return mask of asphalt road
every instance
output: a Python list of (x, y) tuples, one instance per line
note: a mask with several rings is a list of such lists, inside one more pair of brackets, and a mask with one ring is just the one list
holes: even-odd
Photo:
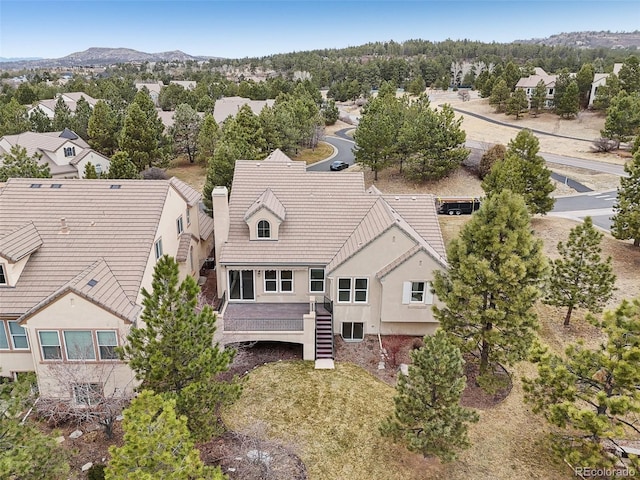
[(340, 131), (336, 132), (336, 136), (326, 136), (323, 140), (335, 147), (334, 154), (327, 159), (313, 164), (306, 169), (309, 171), (330, 171), (329, 167), (332, 162), (337, 160), (342, 161), (352, 166), (355, 160), (352, 151), (352, 149), (355, 144), (351, 137), (347, 136), (345, 132), (351, 129), (345, 129)]

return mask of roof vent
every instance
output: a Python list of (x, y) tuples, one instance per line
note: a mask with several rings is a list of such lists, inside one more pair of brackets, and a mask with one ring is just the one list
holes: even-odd
[(395, 200), (399, 200), (401, 198), (399, 196), (395, 196)]
[(412, 196), (411, 199), (415, 201), (417, 198), (416, 196)]
[(110, 185), (110, 189), (120, 189), (121, 187), (121, 185), (117, 184), (112, 184), (114, 185)]
[(32, 184), (31, 183), (30, 188), (41, 188), (42, 184)]
[(87, 282), (87, 286), (92, 287), (93, 287), (99, 282), (95, 279), (92, 279)]
[(63, 216), (60, 220), (61, 227), (59, 233), (60, 234), (64, 234), (66, 235), (70, 233), (70, 230), (66, 222), (66, 220)]

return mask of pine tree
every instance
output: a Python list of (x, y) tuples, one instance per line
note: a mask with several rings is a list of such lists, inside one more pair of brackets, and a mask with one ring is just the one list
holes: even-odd
[(88, 162), (85, 166), (83, 177), (85, 179), (97, 179), (98, 175), (95, 166), (90, 162)]
[(614, 215), (612, 218), (612, 227), (611, 232), (614, 237), (622, 240), (633, 239), (633, 243), (636, 247), (640, 246), (640, 151), (635, 153), (632, 161), (626, 164), (624, 169), (628, 176), (620, 178), (620, 186), (617, 193), (617, 200), (614, 206)]
[(159, 144), (156, 131), (150, 126), (145, 113), (137, 103), (132, 103), (127, 110), (123, 128), (121, 132), (119, 143), (120, 149), (126, 153), (140, 172), (153, 164), (154, 160), (160, 157)]
[(200, 458), (200, 453), (195, 447), (187, 426), (186, 417), (177, 415), (175, 408), (175, 400), (165, 398), (145, 389), (140, 394), (123, 413), (124, 444), (120, 447), (110, 446), (109, 451), (111, 458), (105, 471), (105, 480), (137, 479), (146, 480), (160, 479), (187, 480), (221, 480), (225, 478), (219, 468), (206, 467)]
[(178, 263), (171, 257), (165, 255), (158, 260), (154, 271), (151, 292), (143, 288), (143, 311), (140, 317), (140, 327), (131, 329), (127, 344), (119, 351), (141, 382), (141, 388), (172, 395), (176, 400), (177, 413), (187, 416), (189, 429), (197, 439), (208, 439), (221, 428), (215, 418), (219, 406), (234, 402), (240, 395), (240, 385), (234, 380), (225, 383), (217, 378), (220, 373), (227, 371), (235, 353), (232, 349), (222, 350), (214, 340), (216, 318), (210, 306), (204, 306), (200, 311), (196, 310), (199, 288), (194, 277), (188, 276), (180, 283)]
[(200, 163), (207, 164), (209, 159), (213, 157), (215, 150), (215, 146), (220, 135), (220, 129), (212, 113), (208, 113), (204, 116), (197, 139), (197, 158)]
[(555, 201), (550, 195), (555, 188), (551, 181), (551, 172), (546, 166), (544, 158), (538, 155), (539, 147), (539, 141), (530, 130), (524, 129), (519, 132), (515, 139), (509, 142), (505, 160), (494, 164), (490, 172), (483, 181), (482, 186), (488, 196), (500, 191), (506, 188), (523, 196), (531, 214), (544, 214), (552, 209)]
[(125, 152), (118, 152), (111, 158), (108, 172), (107, 173), (107, 178), (112, 179), (136, 179), (140, 178), (137, 167), (131, 162), (127, 153)]
[(26, 148), (19, 145), (11, 146), (10, 153), (0, 156), (0, 182), (5, 182), (9, 178), (51, 178), (51, 176), (48, 164), (39, 165), (39, 161), (43, 154), (35, 152), (33, 156), (29, 157)]
[(54, 131), (61, 131), (66, 128), (73, 129), (73, 116), (71, 111), (68, 105), (64, 101), (60, 95), (56, 102), (54, 109), (53, 127)]
[(516, 120), (519, 119), (521, 114), (527, 110), (528, 106), (528, 100), (525, 91), (520, 88), (515, 90), (511, 95), (506, 105), (506, 111), (507, 115), (515, 115)]
[(19, 134), (29, 130), (30, 124), (26, 106), (19, 104), (15, 98), (12, 98), (8, 103), (4, 104), (0, 101), (0, 136), (16, 134)]
[(612, 297), (616, 277), (613, 273), (610, 257), (603, 261), (600, 256), (601, 250), (600, 243), (604, 235), (594, 228), (591, 217), (586, 217), (583, 223), (578, 225), (571, 230), (567, 243), (559, 242), (557, 246), (560, 257), (552, 262), (547, 296), (544, 298), (545, 303), (556, 306), (563, 306), (568, 308), (564, 321), (565, 326), (569, 325), (572, 312), (575, 307), (585, 308), (593, 312), (600, 312), (605, 303)]
[(205, 184), (203, 188), (203, 202), (205, 206), (205, 211), (212, 217), (212, 201), (211, 196), (213, 188), (217, 186), (226, 186), (230, 191), (233, 178), (235, 163), (238, 160), (243, 158), (234, 143), (229, 143), (222, 139), (217, 145), (214, 155), (210, 158), (208, 163)]
[(88, 140), (88, 128), (89, 120), (92, 114), (92, 108), (85, 98), (82, 95), (76, 104), (76, 108), (72, 120), (72, 130), (84, 140)]
[(118, 147), (118, 121), (117, 116), (107, 102), (100, 100), (96, 104), (89, 119), (87, 128), (88, 142), (93, 149), (108, 156), (112, 155)]
[[(638, 388), (640, 381), (640, 301), (624, 301), (615, 311), (605, 313), (603, 321), (598, 326), (603, 327), (607, 340), (596, 349), (588, 349), (580, 342), (569, 346), (562, 357), (550, 353), (543, 349), (537, 353), (538, 377), (534, 379), (524, 379), (525, 400), (532, 405), (534, 413), (543, 413), (548, 422), (565, 430), (554, 442), (555, 450), (572, 465), (593, 468), (609, 468), (614, 466), (618, 459), (605, 451), (605, 439), (614, 440), (640, 434), (638, 419), (640, 411), (640, 395)], [(637, 470), (640, 466), (637, 459), (630, 459), (632, 468)]]
[(530, 108), (532, 113), (537, 116), (544, 107), (545, 109), (547, 93), (547, 88), (543, 80), (540, 80), (536, 86), (531, 97), (530, 102)]
[(463, 373), (464, 361), (459, 349), (450, 341), (444, 331), (438, 330), (434, 336), (425, 336), (423, 348), (410, 352), (412, 363), (409, 367), (408, 376), (400, 375), (394, 399), (395, 412), (384, 421), (380, 428), (381, 433), (405, 444), (409, 450), (427, 456), (437, 456), (443, 461), (451, 461), (456, 459), (456, 451), (470, 447), (470, 443), (467, 435), (468, 423), (477, 422), (479, 418), (476, 413), (459, 405), (461, 396), (466, 384), (466, 378)]
[(46, 115), (40, 107), (36, 107), (29, 116), (30, 127), (30, 131), (42, 133), (52, 131), (52, 122), (50, 118)]
[(503, 78), (499, 78), (492, 88), (491, 93), (489, 100), (489, 104), (496, 107), (496, 112), (500, 113), (505, 111), (506, 103), (510, 97), (511, 91)]
[(490, 368), (497, 362), (511, 364), (526, 357), (534, 339), (538, 321), (532, 306), (540, 294), (540, 284), (548, 268), (542, 252), (542, 242), (533, 238), (529, 217), (523, 198), (509, 190), (503, 190), (484, 201), (480, 209), (463, 228), (458, 238), (452, 241), (448, 249), (449, 270), (443, 273), (436, 272), (434, 286), (436, 294), (443, 303), (444, 307), (434, 307), (435, 316), (441, 323), (441, 327), (456, 338), (461, 349), (465, 351), (479, 352), (481, 374), (491, 373)]
[(174, 124), (170, 130), (173, 139), (174, 151), (178, 154), (186, 153), (190, 163), (194, 163), (197, 152), (197, 140), (202, 120), (196, 111), (187, 104), (181, 104), (176, 107), (174, 115), (173, 114)]
[(611, 99), (610, 105), (608, 109), (604, 128), (600, 131), (603, 137), (615, 140), (619, 146), (620, 142), (626, 142), (632, 139), (640, 130), (640, 92), (628, 94), (624, 91), (622, 91)]

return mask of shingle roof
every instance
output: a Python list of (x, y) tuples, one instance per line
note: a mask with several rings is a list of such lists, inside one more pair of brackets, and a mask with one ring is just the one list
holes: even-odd
[[(278, 150), (262, 161), (237, 161), (229, 203), (230, 225), (228, 240), (222, 247), (220, 263), (230, 265), (267, 265), (280, 264), (327, 265), (335, 258), (335, 263), (343, 261), (359, 249), (358, 245), (376, 236), (393, 223), (404, 229), (407, 234), (420, 240), (435, 258), (444, 260), (445, 252), (435, 209), (435, 200), (432, 195), (398, 196), (398, 200), (382, 198), (376, 190), (365, 192), (363, 172), (307, 172), (305, 163), (293, 161)], [(246, 213), (268, 187), (286, 210), (286, 219), (279, 228), (278, 242), (249, 241), (249, 230), (244, 218)], [(415, 226), (408, 225), (408, 221), (415, 222)]]
[[(40, 188), (30, 188), (34, 179), (10, 179), (0, 193), (0, 232), (11, 232), (25, 224), (25, 217), (32, 221), (42, 240), (42, 246), (32, 254), (20, 276), (15, 288), (0, 288), (0, 316), (19, 316), (49, 296), (101, 258), (105, 261), (130, 301), (135, 302), (155, 237), (158, 224), (171, 183), (165, 180), (64, 180), (37, 179)], [(70, 233), (62, 234), (60, 218), (65, 218)], [(113, 184), (120, 184), (120, 189), (109, 188)], [(61, 188), (51, 188), (51, 184), (60, 184)]]
[(187, 261), (189, 252), (189, 248), (191, 244), (191, 241), (193, 237), (190, 233), (184, 232), (179, 236), (179, 242), (177, 250), (175, 257), (176, 261), (181, 263)]
[[(49, 132), (45, 133), (29, 132), (25, 132), (17, 135), (6, 135), (2, 138), (8, 142), (12, 146), (19, 145), (26, 149), (29, 157), (41, 151), (54, 152), (67, 142), (71, 142), (79, 147), (88, 149), (89, 145), (80, 137), (74, 140), (59, 136), (64, 132)], [(0, 146), (0, 154), (4, 150)]]
[(265, 208), (282, 221), (284, 221), (286, 216), (286, 210), (280, 201), (270, 188), (267, 188), (248, 209), (244, 217), (245, 221), (251, 218), (252, 215), (262, 208)]
[(221, 123), (229, 116), (235, 116), (241, 107), (248, 104), (253, 113), (257, 115), (261, 112), (264, 107), (268, 106), (270, 107), (274, 105), (275, 100), (271, 99), (267, 100), (253, 100), (246, 98), (236, 96), (234, 97), (224, 97), (219, 99), (215, 102), (213, 115), (217, 123)]
[(169, 181), (172, 186), (174, 187), (187, 203), (190, 206), (194, 206), (198, 204), (202, 197), (201, 194), (192, 187), (184, 182), (173, 176)]
[(205, 240), (213, 233), (214, 229), (214, 220), (201, 210), (199, 208), (198, 210), (199, 234), (201, 239)]
[(0, 255), (10, 261), (15, 262), (32, 253), (42, 245), (42, 240), (33, 222), (29, 222), (0, 237)]

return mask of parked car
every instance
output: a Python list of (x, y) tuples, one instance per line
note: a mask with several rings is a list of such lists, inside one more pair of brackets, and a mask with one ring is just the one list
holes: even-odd
[(337, 171), (348, 168), (349, 166), (346, 162), (340, 161), (334, 161), (330, 166), (330, 170), (333, 171)]

